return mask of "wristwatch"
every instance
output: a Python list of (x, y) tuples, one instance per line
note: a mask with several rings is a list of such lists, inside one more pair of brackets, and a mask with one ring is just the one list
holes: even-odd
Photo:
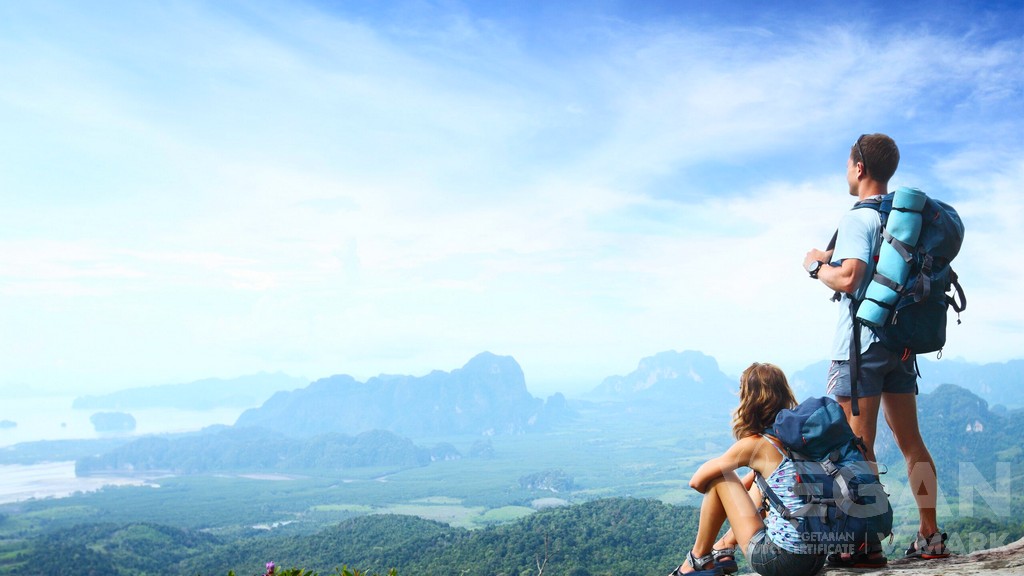
[(806, 267), (809, 273), (811, 279), (818, 279), (818, 273), (820, 269), (824, 263), (821, 261), (814, 261)]

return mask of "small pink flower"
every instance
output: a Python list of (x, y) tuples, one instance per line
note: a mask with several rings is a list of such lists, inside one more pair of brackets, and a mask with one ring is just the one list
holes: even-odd
[(268, 562), (266, 565), (266, 572), (265, 576), (274, 576), (275, 570), (275, 566), (274, 562)]

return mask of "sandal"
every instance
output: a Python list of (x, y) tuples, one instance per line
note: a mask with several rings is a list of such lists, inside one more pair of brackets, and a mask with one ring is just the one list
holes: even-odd
[(738, 571), (738, 564), (735, 557), (736, 553), (734, 547), (719, 549), (713, 549), (712, 554), (715, 566), (721, 569), (724, 574), (731, 574)]
[(830, 567), (851, 568), (864, 568), (877, 569), (887, 566), (887, 560), (880, 547), (868, 549), (867, 545), (862, 543), (855, 552), (844, 556), (842, 553), (836, 552), (829, 554), (826, 558), (826, 562)]
[(911, 544), (906, 551), (905, 556), (908, 558), (935, 559), (947, 558), (952, 554), (945, 543), (948, 539), (947, 533), (935, 532), (926, 537), (918, 534), (916, 539)]
[[(699, 558), (694, 557), (692, 550), (688, 554), (687, 562), (694, 568), (694, 572), (683, 573), (682, 570), (685, 564), (679, 566), (668, 575), (670, 576), (723, 576), (724, 574), (721, 568), (714, 565), (715, 560), (713, 554), (709, 554)], [(708, 568), (709, 564), (713, 567)]]

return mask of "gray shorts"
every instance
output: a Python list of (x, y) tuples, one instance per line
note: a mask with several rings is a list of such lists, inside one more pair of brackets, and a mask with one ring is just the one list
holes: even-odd
[[(895, 393), (918, 394), (918, 389), (914, 355), (904, 359), (900, 353), (892, 352), (876, 341), (861, 355), (858, 382), (857, 397), (879, 396), (883, 393)], [(833, 360), (829, 369), (827, 393), (839, 397), (851, 397), (849, 361)]]
[(825, 563), (825, 555), (798, 554), (781, 548), (772, 542), (763, 527), (751, 539), (748, 545), (748, 558), (751, 568), (762, 576), (810, 576), (818, 573)]

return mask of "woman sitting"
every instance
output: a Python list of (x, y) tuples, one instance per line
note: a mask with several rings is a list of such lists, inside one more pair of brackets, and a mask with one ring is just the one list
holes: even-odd
[[(792, 462), (783, 459), (780, 441), (762, 432), (774, 423), (777, 414), (784, 409), (793, 408), (797, 403), (782, 370), (771, 364), (754, 363), (744, 371), (740, 379), (739, 404), (733, 415), (733, 434), (737, 441), (723, 454), (702, 464), (690, 480), (690, 487), (704, 494), (696, 539), (685, 563), (676, 568), (670, 575), (691, 574), (699, 576), (716, 576), (737, 571), (734, 547), (738, 544), (746, 553), (752, 569), (763, 576), (807, 576), (817, 573), (825, 563), (824, 555), (811, 553), (794, 526), (769, 507), (764, 517), (760, 511), (763, 498), (754, 482), (754, 471), (760, 473), (788, 507), (800, 507), (800, 499), (790, 491), (796, 480)], [(720, 541), (714, 541), (727, 518), (732, 528)], [(753, 471), (741, 480), (735, 471), (747, 466)]]

